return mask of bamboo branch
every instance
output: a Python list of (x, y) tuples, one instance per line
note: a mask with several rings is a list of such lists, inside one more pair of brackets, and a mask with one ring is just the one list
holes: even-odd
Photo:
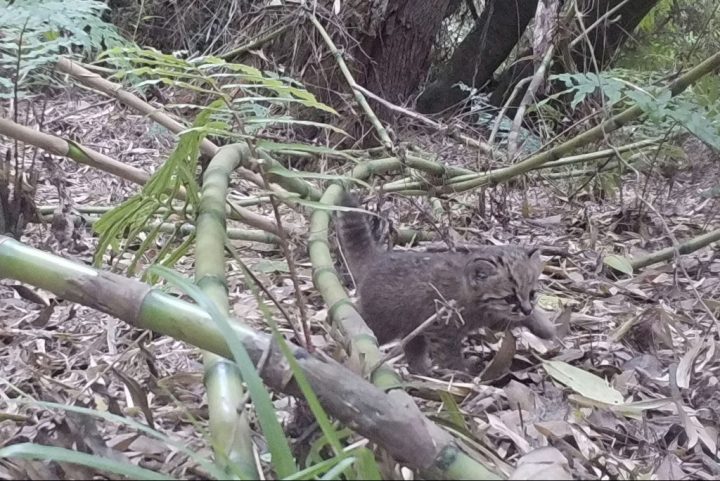
[(400, 113), (419, 121), (440, 131), (446, 133), (457, 140), (476, 148), (484, 153), (492, 156), (493, 152), (492, 148), (489, 144), (472, 138), (464, 134), (454, 132), (450, 130), (448, 126), (435, 121), (419, 113), (394, 104), (356, 83), (355, 87), (366, 96), (373, 99), (390, 110)]
[[(89, 148), (73, 142), (69, 142), (61, 138), (37, 131), (9, 120), (0, 118), (0, 134), (40, 148), (54, 154), (65, 156), (85, 165), (90, 166), (143, 186), (150, 178), (150, 174), (140, 169), (127, 165)], [(276, 224), (265, 217), (239, 205), (230, 204), (231, 217), (249, 225), (273, 234), (277, 235), (279, 231)], [(180, 196), (184, 196), (184, 192), (180, 192)], [(249, 171), (251, 175), (256, 175)]]
[[(529, 85), (525, 92), (517, 109), (514, 117), (511, 130), (508, 136), (508, 159), (514, 159), (518, 148), (518, 138), (519, 132), (525, 112), (542, 83), (545, 79), (545, 74), (555, 51), (555, 46), (551, 44), (548, 48), (535, 73), (532, 77)], [(539, 9), (542, 4), (538, 4), (538, 11)]]
[[(550, 161), (556, 160), (583, 146), (602, 139), (607, 134), (640, 117), (644, 112), (638, 104), (629, 108), (581, 134), (546, 151), (532, 156), (523, 161), (506, 168), (499, 169), (490, 173), (478, 175), (475, 179), (459, 181), (452, 181), (441, 188), (442, 192), (460, 192), (484, 185), (503, 182), (529, 171)], [(702, 77), (714, 71), (720, 67), (720, 51), (707, 59), (677, 79), (668, 86), (672, 96), (676, 96)]]
[(720, 229), (717, 229), (698, 236), (675, 246), (670, 247), (642, 256), (633, 257), (630, 261), (630, 265), (635, 269), (640, 269), (656, 263), (667, 261), (680, 255), (684, 255), (700, 249), (714, 242), (720, 241)]
[[(240, 158), (249, 156), (248, 148), (243, 149), (220, 148), (205, 170), (201, 200), (198, 208), (196, 244), (195, 282), (212, 301), (223, 315), (227, 316), (229, 310), (228, 291), (225, 274), (224, 246), (225, 242), (225, 202), (231, 174), (240, 163)], [(226, 460), (238, 466), (245, 477), (259, 477), (254, 457), (250, 426), (245, 405), (243, 381), (234, 363), (214, 353), (203, 351), (204, 379), (208, 400), (209, 430), (217, 460), (224, 464)]]
[[(499, 168), (488, 172), (454, 177), (444, 184), (434, 187), (434, 190), (443, 193), (453, 193), (466, 191), (481, 186), (500, 183), (530, 171), (540, 168), (549, 162), (558, 160), (581, 147), (602, 139), (609, 133), (640, 117), (644, 112), (640, 106), (636, 105), (617, 114), (593, 128), (544, 152), (533, 155), (523, 161), (508, 167)], [(720, 52), (711, 56), (689, 71), (671, 83), (668, 87), (672, 96), (676, 96), (704, 76), (720, 68)], [(383, 185), (383, 190), (387, 192), (397, 192), (416, 189), (423, 189), (424, 185), (419, 182), (404, 180)]]

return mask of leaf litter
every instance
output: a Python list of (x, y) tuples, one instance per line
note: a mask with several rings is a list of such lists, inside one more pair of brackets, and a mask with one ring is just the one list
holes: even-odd
[[(683, 256), (677, 263), (656, 264), (633, 273), (625, 259), (671, 245), (662, 221), (638, 204), (636, 180), (628, 177), (621, 186), (622, 197), (593, 187), (570, 198), (563, 194), (563, 183), (531, 175), (526, 189), (506, 185), (459, 195), (442, 202), (448, 217), (434, 220), (428, 205), (396, 198), (384, 203), (383, 210), (396, 224), (438, 232), (449, 242), (541, 245), (546, 265), (542, 278), (542, 307), (554, 312), (564, 334), (559, 342), (542, 341), (523, 329), (515, 331), (516, 349), (510, 351), (501, 334), (473, 335), (465, 349), (480, 357), (486, 367), (484, 380), (465, 381), (410, 377), (409, 388), (430, 415), (465, 420), (464, 425), (497, 458), (506, 474), (518, 479), (687, 478), (713, 479), (719, 476), (717, 445), (720, 428), (720, 361), (717, 345), (720, 304), (720, 258), (712, 247)], [(200, 353), (191, 346), (135, 329), (96, 311), (64, 302), (30, 287), (0, 281), (0, 377), (4, 385), (0, 402), (0, 446), (31, 441), (117, 457), (182, 478), (203, 478), (207, 474), (179, 450), (126, 426), (8, 401), (19, 398), (18, 390), (33, 399), (87, 406), (149, 424), (195, 451), (212, 455), (203, 426), (207, 417)], [(78, 140), (123, 162), (152, 172), (175, 144), (173, 138), (146, 119), (99, 97), (77, 92), (48, 100), (45, 109), (46, 127), (58, 135)], [(718, 226), (717, 202), (703, 193), (713, 190), (720, 168), (716, 153), (691, 138), (682, 145), (690, 161), (676, 172), (650, 176), (645, 194), (678, 240)], [(117, 203), (137, 191), (138, 186), (58, 157), (44, 156), (40, 179), (62, 171), (62, 188), (41, 181), (37, 197), (38, 204), (56, 206), (65, 197), (76, 207)], [(276, 248), (236, 241), (237, 248), (278, 300), (291, 309), (295, 301), (286, 265)], [(82, 225), (74, 235), (66, 235), (71, 219), (60, 232), (48, 225), (30, 225), (22, 241), (88, 264), (97, 239)], [(314, 288), (302, 238), (295, 245), (303, 292), (308, 298), (315, 345), (331, 354), (339, 350), (324, 328), (326, 308)], [(92, 475), (78, 467), (16, 460), (0, 462), (0, 478), (77, 478)], [(478, 154), (463, 145), (411, 131), (404, 136), (448, 162), (473, 167)], [(255, 327), (265, 328), (255, 300), (247, 291), (240, 270), (231, 266), (228, 277), (232, 312)], [(279, 396), (276, 406), (293, 433), (295, 403)], [(175, 266), (182, 274), (192, 276), (192, 252)], [(283, 211), (290, 225), (307, 225), (299, 213)], [(266, 205), (256, 211), (271, 214)], [(394, 364), (405, 373), (401, 359)]]

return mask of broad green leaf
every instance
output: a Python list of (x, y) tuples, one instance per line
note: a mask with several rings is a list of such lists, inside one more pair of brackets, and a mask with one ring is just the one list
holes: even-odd
[(633, 275), (634, 271), (632, 266), (630, 262), (627, 258), (621, 256), (615, 255), (604, 256), (603, 260), (604, 264), (620, 272), (624, 273), (628, 275)]
[(612, 405), (624, 404), (624, 400), (622, 394), (609, 385), (607, 381), (593, 374), (560, 361), (543, 361), (543, 365), (547, 373), (557, 381), (586, 397), (593, 400)]

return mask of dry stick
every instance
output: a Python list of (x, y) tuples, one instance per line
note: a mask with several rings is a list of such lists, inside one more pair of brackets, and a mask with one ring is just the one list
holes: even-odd
[(353, 93), (357, 102), (365, 112), (380, 138), (382, 145), (389, 151), (393, 151), (394, 145), (387, 132), (367, 102), (363, 94), (359, 89), (340, 52), (335, 45), (327, 32), (317, 19), (312, 13), (307, 16), (316, 28), (335, 58), (338, 65)]
[[(293, 284), (296, 301), (300, 314), (300, 318), (302, 329), (304, 336), (305, 347), (308, 351), (313, 352), (314, 348), (312, 343), (310, 329), (308, 323), (307, 309), (300, 286), (297, 270), (292, 250), (291, 250), (287, 236), (283, 227), (282, 218), (279, 211), (278, 202), (274, 195), (270, 195), (270, 201), (276, 221), (279, 227), (279, 238), (280, 244), (287, 261), (289, 273)], [(269, 189), (269, 183), (265, 170), (261, 164), (262, 177), (266, 189)], [(254, 149), (252, 143), (248, 143), (252, 152)]]
[(488, 144), (492, 145), (507, 111), (514, 100), (525, 85), (531, 81), (533, 77), (527, 77), (520, 80), (515, 86), (513, 90), (503, 106), (497, 117), (490, 135), (488, 139)]
[(264, 35), (258, 36), (258, 37), (243, 45), (220, 56), (225, 61), (244, 54), (253, 49), (255, 49), (274, 39), (283, 33), (295, 24), (295, 22), (288, 22), (280, 27)]
[(407, 344), (409, 342), (427, 329), (435, 320), (446, 312), (446, 307), (444, 306), (437, 311), (423, 322), (406, 336), (384, 356), (381, 359), (376, 366), (371, 369), (371, 371), (385, 363), (390, 359), (400, 354), (401, 352)]
[(482, 142), (460, 133), (448, 132), (448, 126), (433, 120), (424, 115), (396, 105), (377, 95), (360, 85), (356, 84), (355, 87), (366, 96), (371, 98), (389, 109), (403, 114), (426, 124), (440, 131), (447, 132), (452, 137), (469, 145), (478, 149), (487, 154), (492, 154), (492, 148), (488, 143)]
[[(605, 20), (625, 5), (629, 0), (623, 0), (617, 5), (612, 8), (600, 17), (588, 27), (583, 29), (578, 36), (569, 43), (569, 49), (572, 49), (577, 43), (586, 38), (588, 34)], [(577, 9), (577, 4), (575, 4), (575, 5)]]

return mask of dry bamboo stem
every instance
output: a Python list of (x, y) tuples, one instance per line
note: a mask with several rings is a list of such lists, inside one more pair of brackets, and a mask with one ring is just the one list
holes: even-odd
[(18, 140), (26, 144), (35, 146), (53, 154), (73, 159), (77, 162), (109, 173), (138, 184), (145, 184), (151, 175), (142, 170), (125, 164), (92, 149), (78, 144), (16, 123), (8, 119), (0, 118), (0, 134), (10, 138)]
[(672, 259), (680, 255), (684, 255), (700, 249), (714, 242), (720, 241), (720, 229), (716, 229), (707, 233), (700, 235), (680, 244), (673, 246), (642, 256), (635, 257), (630, 260), (630, 265), (635, 269), (640, 269), (647, 266)]

